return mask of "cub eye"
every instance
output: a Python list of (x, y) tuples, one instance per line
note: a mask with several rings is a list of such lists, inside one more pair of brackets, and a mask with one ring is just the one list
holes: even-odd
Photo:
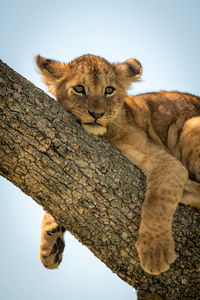
[(114, 87), (110, 86), (109, 86), (105, 88), (105, 95), (112, 95), (114, 93), (115, 89)]
[(75, 93), (78, 94), (86, 95), (84, 87), (81, 85), (75, 85), (77, 86), (73, 86), (72, 88)]

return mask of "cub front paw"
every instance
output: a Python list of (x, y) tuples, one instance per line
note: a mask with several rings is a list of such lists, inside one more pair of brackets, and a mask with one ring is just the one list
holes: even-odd
[(62, 260), (62, 254), (64, 250), (65, 245), (64, 242), (64, 237), (63, 237), (65, 229), (64, 228), (60, 226), (56, 226), (50, 230), (45, 230), (42, 232), (40, 248), (40, 257), (41, 261), (45, 267), (49, 269), (56, 269)]
[(64, 242), (64, 236), (65, 228), (61, 226), (59, 226), (53, 217), (48, 213), (46, 211), (43, 217), (42, 224), (41, 240), (40, 245), (40, 257), (41, 261), (45, 267), (49, 269), (56, 269), (62, 260), (62, 254), (64, 250), (65, 245)]
[(172, 264), (176, 258), (176, 256), (174, 248), (174, 242), (173, 238), (171, 234), (166, 235), (157, 235), (157, 236), (145, 233), (141, 233), (143, 234), (140, 234), (138, 239), (136, 243), (136, 246), (141, 265), (146, 272), (152, 274), (157, 275), (168, 270), (170, 266), (171, 262)]

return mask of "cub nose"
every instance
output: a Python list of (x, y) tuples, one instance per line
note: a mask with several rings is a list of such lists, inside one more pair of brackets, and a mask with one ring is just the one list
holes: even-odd
[(105, 114), (105, 112), (99, 113), (92, 112), (88, 110), (88, 113), (93, 117), (96, 119), (100, 118), (101, 117)]

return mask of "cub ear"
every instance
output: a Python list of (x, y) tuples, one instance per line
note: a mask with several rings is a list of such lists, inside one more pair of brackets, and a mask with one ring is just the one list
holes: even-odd
[(140, 62), (137, 59), (131, 58), (122, 63), (116, 64), (116, 69), (119, 79), (128, 85), (132, 82), (137, 81), (141, 75), (142, 73), (142, 66)]
[(43, 80), (49, 87), (50, 92), (52, 92), (51, 87), (56, 81), (57, 80), (64, 76), (66, 69), (66, 67), (64, 63), (61, 63), (57, 61), (45, 58), (39, 55), (38, 54), (35, 58), (35, 61), (42, 75), (43, 79)]

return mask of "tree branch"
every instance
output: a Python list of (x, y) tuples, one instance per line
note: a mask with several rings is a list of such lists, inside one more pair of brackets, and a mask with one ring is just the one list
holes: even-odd
[(90, 135), (83, 131), (72, 115), (61, 107), (50, 97), (0, 61), (0, 174), (12, 182), (54, 216), (58, 223), (65, 227), (85, 245), (114, 272), (124, 280), (137, 289), (139, 299), (144, 299), (145, 295), (154, 292), (171, 299), (184, 299), (199, 299), (200, 293), (200, 215), (197, 210), (180, 205), (174, 219), (173, 228), (178, 258), (168, 271), (158, 276), (152, 276), (144, 272), (140, 266), (134, 246), (137, 236), (140, 219), (140, 211), (145, 189), (145, 178), (139, 169), (132, 164), (115, 149), (103, 138)]

